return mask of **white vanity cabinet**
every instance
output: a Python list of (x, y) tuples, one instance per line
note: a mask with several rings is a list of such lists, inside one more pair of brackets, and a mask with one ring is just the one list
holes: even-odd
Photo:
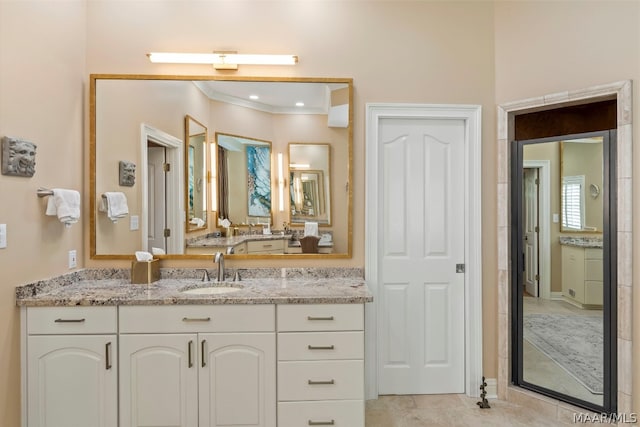
[(25, 424), (29, 427), (114, 427), (118, 426), (117, 383), (117, 311), (115, 307), (28, 307), (24, 316), (26, 327), (26, 375), (27, 379), (26, 404), (27, 411)]
[(562, 284), (563, 296), (569, 301), (582, 307), (601, 307), (603, 303), (603, 250), (599, 248), (588, 248), (566, 245), (562, 245), (561, 249), (562, 257)]
[(276, 427), (275, 309), (273, 305), (234, 305), (200, 306), (128, 306), (120, 308), (120, 427), (196, 427), (239, 426)]
[(279, 305), (277, 309), (278, 337), (278, 427), (320, 426), (351, 427), (364, 427), (364, 304), (330, 304), (302, 305)]

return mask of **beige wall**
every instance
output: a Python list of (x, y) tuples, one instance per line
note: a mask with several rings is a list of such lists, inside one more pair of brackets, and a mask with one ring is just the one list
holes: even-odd
[(84, 263), (81, 255), (86, 249), (83, 240), (83, 226), (87, 217), (86, 197), (81, 222), (67, 229), (55, 218), (45, 216), (46, 199), (36, 198), (37, 187), (76, 189), (82, 193), (87, 189), (84, 179), (84, 121), (86, 69), (85, 65), (86, 33), (86, 4), (79, 2), (12, 2), (0, 1), (0, 137), (9, 135), (26, 139), (37, 144), (36, 173), (32, 178), (13, 177), (0, 175), (0, 223), (7, 224), (8, 247), (0, 250), (0, 356), (0, 426), (19, 427), (20, 411), (19, 312), (15, 307), (15, 286), (28, 281), (54, 276), (67, 271), (67, 251), (77, 249), (80, 267)]
[[(0, 355), (0, 412), (3, 426), (19, 426), (19, 322), (13, 299), (14, 285), (66, 272), (67, 250), (77, 249), (86, 255), (79, 265), (98, 266), (126, 265), (122, 262), (88, 260), (87, 101), (88, 73), (191, 74), (220, 74), (207, 66), (149, 64), (145, 54), (150, 51), (210, 51), (216, 49), (236, 49), (242, 52), (292, 52), (301, 57), (297, 67), (241, 67), (235, 75), (352, 77), (354, 81), (354, 236), (353, 259), (318, 261), (312, 265), (364, 267), (365, 169), (365, 103), (374, 102), (480, 104), (483, 108), (482, 189), (483, 261), (484, 375), (490, 379), (497, 376), (496, 174), (495, 107), (498, 103), (624, 79), (640, 80), (640, 4), (636, 2), (480, 2), (390, 2), (216, 1), (203, 2), (147, 1), (0, 1), (0, 135), (21, 136), (38, 144), (37, 174), (31, 179), (0, 176), (0, 223), (8, 223), (9, 248), (0, 250), (0, 271), (4, 272), (0, 293), (0, 345), (6, 349)], [(44, 201), (34, 197), (38, 185), (84, 189), (83, 222), (66, 231), (58, 222), (44, 216)], [(309, 261), (286, 261), (288, 266), (306, 266)], [(202, 265), (197, 261), (174, 262), (180, 266)], [(635, 344), (640, 346), (640, 328), (635, 328)], [(636, 204), (640, 203), (640, 186), (635, 186)], [(636, 150), (634, 165), (640, 166), (640, 150)], [(635, 120), (640, 124), (640, 112), (635, 102)], [(264, 265), (265, 261), (254, 261), (245, 266)], [(633, 386), (638, 389), (640, 378), (636, 373)], [(636, 307), (640, 302), (640, 293), (635, 293)], [(640, 309), (634, 322), (640, 325)], [(637, 84), (633, 96), (639, 99)]]

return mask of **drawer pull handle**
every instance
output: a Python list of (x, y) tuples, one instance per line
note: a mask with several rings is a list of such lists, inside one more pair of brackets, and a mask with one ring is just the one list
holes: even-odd
[(311, 350), (334, 350), (334, 345), (322, 346), (318, 346), (308, 345), (308, 349)]
[(308, 420), (308, 425), (312, 426), (325, 425), (335, 425), (335, 421), (333, 419), (329, 421), (318, 421)]
[(105, 346), (105, 353), (106, 367), (105, 365), (106, 370), (110, 370), (112, 368), (111, 355), (111, 350), (112, 344), (111, 342), (107, 342)]
[(185, 317), (181, 320), (184, 322), (207, 322), (211, 320), (211, 318), (210, 317), (202, 318), (189, 318)]
[(201, 365), (203, 368), (206, 367), (206, 353), (205, 348), (206, 340), (202, 340), (201, 347)]
[(333, 379), (329, 380), (317, 381), (312, 380), (308, 380), (308, 384), (311, 385), (331, 385), (335, 384), (335, 380)]
[(83, 323), (85, 322), (85, 318), (77, 319), (65, 319), (59, 318), (54, 320), (55, 323)]
[(191, 368), (193, 367), (193, 340), (190, 340), (188, 343), (188, 367)]
[(334, 320), (334, 316), (323, 317), (319, 317), (309, 316), (306, 318), (311, 321), (330, 321)]

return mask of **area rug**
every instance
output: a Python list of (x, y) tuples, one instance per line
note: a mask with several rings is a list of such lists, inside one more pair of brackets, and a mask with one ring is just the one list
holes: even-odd
[(554, 361), (594, 394), (603, 394), (603, 320), (601, 316), (566, 315), (562, 314), (528, 314), (523, 317), (523, 326), (524, 338), (530, 343)]

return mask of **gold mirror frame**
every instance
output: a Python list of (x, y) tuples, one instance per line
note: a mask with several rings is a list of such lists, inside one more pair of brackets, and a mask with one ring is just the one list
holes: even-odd
[[(231, 259), (308, 259), (312, 258), (323, 259), (343, 259), (352, 257), (353, 233), (353, 214), (352, 210), (353, 194), (353, 79), (349, 78), (261, 77), (226, 76), (153, 75), (123, 74), (91, 74), (89, 90), (89, 119), (90, 123), (89, 142), (89, 201), (90, 205), (89, 214), (89, 227), (90, 259), (101, 260), (131, 260), (134, 253), (122, 254), (97, 254), (96, 227), (98, 212), (96, 208), (96, 149), (96, 136), (97, 122), (96, 118), (97, 102), (96, 96), (97, 84), (98, 80), (163, 80), (186, 81), (198, 80), (209, 81), (264, 82), (286, 82), (344, 84), (348, 86), (348, 142), (347, 179), (346, 185), (347, 199), (347, 228), (346, 232), (347, 252), (324, 254), (295, 254), (227, 255)], [(156, 256), (161, 259), (177, 260), (186, 259), (211, 259), (212, 254), (196, 255), (167, 254)]]

